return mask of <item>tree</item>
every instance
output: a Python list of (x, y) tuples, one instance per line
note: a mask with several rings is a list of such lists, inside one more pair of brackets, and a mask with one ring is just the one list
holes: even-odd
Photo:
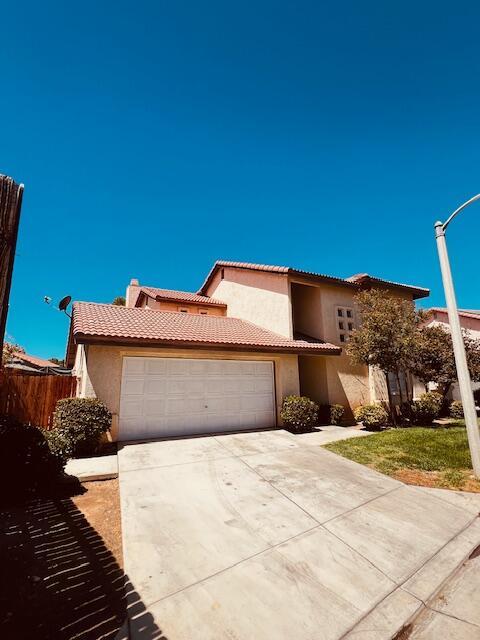
[(25, 349), (17, 344), (10, 342), (4, 342), (2, 352), (2, 364), (4, 365), (10, 363), (13, 359), (13, 354), (16, 352), (25, 353)]
[[(450, 332), (438, 325), (431, 326), (420, 326), (417, 332), (415, 344), (412, 354), (410, 371), (426, 385), (430, 382), (436, 383), (440, 392), (446, 396), (451, 386), (456, 380), (457, 376), (452, 341)], [(480, 341), (473, 338), (465, 331), (463, 337), (470, 375), (473, 381), (480, 381)]]
[(51, 357), (50, 359), (49, 357), (49, 361), (53, 363), (63, 367), (64, 365), (64, 361), (63, 359), (59, 359), (55, 357)]
[(417, 316), (413, 304), (409, 301), (391, 296), (386, 292), (379, 290), (370, 290), (359, 293), (356, 297), (356, 301), (359, 308), (361, 319), (361, 326), (353, 332), (346, 349), (350, 357), (355, 364), (371, 365), (377, 367), (386, 375), (390, 373), (394, 375), (397, 381), (401, 404), (409, 399), (404, 398), (400, 378), (401, 374), (410, 369), (412, 351), (416, 343), (417, 323)]
[(125, 306), (126, 302), (126, 300), (124, 296), (116, 296), (112, 302), (113, 305), (120, 306)]

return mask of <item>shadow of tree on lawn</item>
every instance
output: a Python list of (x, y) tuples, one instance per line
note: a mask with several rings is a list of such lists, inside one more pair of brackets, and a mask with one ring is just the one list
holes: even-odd
[(143, 640), (168, 640), (157, 626), (130, 582), (101, 538), (70, 498), (36, 499), (26, 505), (2, 510), (0, 516), (0, 639), (5, 640), (91, 640), (107, 639), (127, 640), (127, 600), (130, 617), (135, 619), (136, 638)]

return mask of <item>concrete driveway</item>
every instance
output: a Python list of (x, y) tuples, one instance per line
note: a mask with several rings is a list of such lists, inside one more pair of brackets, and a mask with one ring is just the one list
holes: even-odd
[[(321, 432), (296, 436), (280, 430), (123, 445), (119, 453), (120, 482), (125, 572), (142, 604), (153, 617), (156, 631), (147, 636), (177, 640), (284, 640), (327, 640), (345, 637), (366, 639), (389, 638), (415, 615), (480, 541), (478, 500), (450, 492), (432, 492), (403, 484), (322, 449), (320, 445), (332, 439), (359, 436), (361, 432), (333, 427)], [(146, 638), (145, 632), (133, 606), (130, 618), (130, 638)]]

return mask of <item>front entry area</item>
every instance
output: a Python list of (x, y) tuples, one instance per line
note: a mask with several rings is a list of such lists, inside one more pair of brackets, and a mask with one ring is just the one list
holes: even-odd
[(214, 359), (135, 357), (123, 357), (123, 363), (119, 421), (119, 440), (131, 440), (272, 427), (276, 426), (274, 371), (273, 361), (251, 361)]

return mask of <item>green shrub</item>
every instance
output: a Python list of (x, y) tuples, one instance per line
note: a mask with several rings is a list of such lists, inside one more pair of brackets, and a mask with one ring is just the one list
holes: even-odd
[(281, 417), (285, 425), (297, 431), (308, 429), (316, 425), (318, 420), (318, 405), (310, 399), (304, 396), (298, 396), (292, 395), (284, 398), (281, 413)]
[(345, 410), (343, 406), (339, 404), (321, 404), (318, 408), (318, 423), (324, 425), (339, 424), (344, 414)]
[(0, 417), (0, 503), (5, 504), (13, 503), (45, 492), (55, 484), (62, 472), (66, 461), (63, 456), (52, 454), (47, 439), (47, 432), (34, 426), (26, 426), (21, 424), (9, 417)]
[(443, 398), (442, 394), (433, 391), (422, 394), (418, 399), (411, 403), (410, 419), (413, 424), (418, 425), (426, 425), (430, 424), (439, 416), (443, 403)]
[(463, 406), (462, 402), (460, 401), (453, 401), (450, 405), (450, 417), (460, 419), (464, 417)]
[(334, 425), (338, 425), (340, 423), (345, 411), (344, 407), (342, 405), (338, 404), (334, 404), (330, 405), (330, 424)]
[(68, 457), (75, 457), (91, 455), (97, 450), (101, 437), (109, 430), (111, 423), (111, 415), (106, 406), (97, 399), (87, 398), (68, 398), (57, 401), (53, 422), (54, 430), (50, 442), (50, 447)]
[(378, 429), (387, 425), (389, 421), (389, 416), (384, 407), (381, 404), (374, 403), (368, 404), (357, 407), (354, 411), (355, 420), (362, 423), (365, 428)]

